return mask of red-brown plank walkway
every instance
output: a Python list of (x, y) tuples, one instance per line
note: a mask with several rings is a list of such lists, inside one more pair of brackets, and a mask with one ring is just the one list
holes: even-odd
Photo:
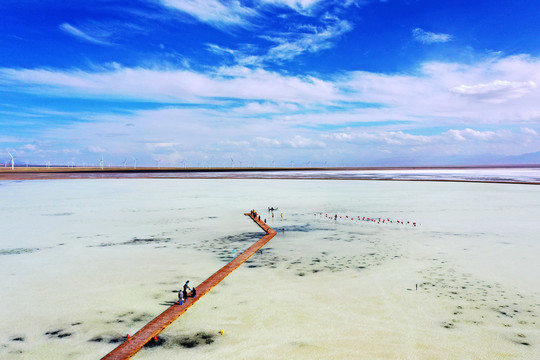
[(197, 296), (194, 298), (189, 295), (186, 302), (182, 305), (173, 305), (166, 310), (146, 325), (134, 335), (101, 359), (106, 360), (128, 359), (138, 351), (181, 315), (190, 307), (233, 271), (243, 263), (276, 235), (276, 232), (260, 220), (260, 215), (257, 219), (249, 212), (244, 215), (251, 217), (267, 234), (251, 246), (241, 254), (219, 270), (198, 286), (196, 288)]

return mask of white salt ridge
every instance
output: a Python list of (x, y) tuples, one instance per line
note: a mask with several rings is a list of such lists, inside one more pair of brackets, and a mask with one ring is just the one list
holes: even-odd
[[(535, 184), (540, 183), (540, 167), (529, 167), (525, 168), (494, 168), (416, 169), (384, 170), (308, 170), (260, 171), (200, 172), (177, 173), (173, 172), (152, 173), (151, 176), (157, 178), (220, 178), (224, 177), (262, 179), (282, 179), (286, 178), (303, 179), (331, 179), (408, 180), (445, 181), (501, 182), (510, 183), (518, 182)], [(118, 174), (116, 176), (133, 177), (140, 176), (136, 173)]]

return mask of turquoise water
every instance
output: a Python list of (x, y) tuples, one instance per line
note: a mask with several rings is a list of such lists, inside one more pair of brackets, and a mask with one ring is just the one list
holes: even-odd
[[(162, 345), (142, 350), (135, 358), (160, 359), (182, 356), (204, 359), (227, 358), (426, 358), (505, 358), (528, 359), (538, 357), (540, 342), (540, 284), (538, 280), (540, 245), (537, 238), (538, 190), (537, 186), (457, 183), (297, 180), (87, 180), (0, 182), (0, 283), (1, 289), (0, 357), (10, 359), (96, 359), (106, 354), (128, 333), (133, 334), (177, 298), (175, 292), (187, 279), (196, 286), (264, 234), (243, 213), (256, 208), (278, 233), (261, 254), (256, 254), (161, 334)], [(265, 209), (270, 206), (279, 207), (273, 218)], [(326, 219), (325, 214), (338, 214), (338, 221)], [(359, 221), (357, 216), (373, 218), (376, 222)]]

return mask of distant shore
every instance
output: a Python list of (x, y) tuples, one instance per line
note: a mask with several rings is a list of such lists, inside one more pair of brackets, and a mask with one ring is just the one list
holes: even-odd
[[(376, 180), (399, 181), (433, 181), (456, 182), (503, 183), (524, 184), (540, 184), (540, 165), (536, 164), (528, 165), (491, 165), (469, 166), (381, 167), (290, 167), (274, 168), (264, 167), (260, 168), (254, 167), (187, 168), (167, 167), (160, 168), (150, 167), (133, 168), (121, 167), (107, 167), (102, 169), (97, 167), (32, 167), (0, 168), (0, 180), (41, 180), (64, 179), (142, 179), (149, 178), (186, 179), (308, 179), (341, 180)], [(538, 176), (529, 176), (525, 179), (508, 173), (521, 171), (538, 172)], [(479, 174), (482, 172), (490, 172), (490, 174)]]

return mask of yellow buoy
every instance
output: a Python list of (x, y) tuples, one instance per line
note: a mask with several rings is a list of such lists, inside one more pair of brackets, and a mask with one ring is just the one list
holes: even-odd
[(220, 330), (220, 334), (223, 335), (224, 335), (224, 330)]

